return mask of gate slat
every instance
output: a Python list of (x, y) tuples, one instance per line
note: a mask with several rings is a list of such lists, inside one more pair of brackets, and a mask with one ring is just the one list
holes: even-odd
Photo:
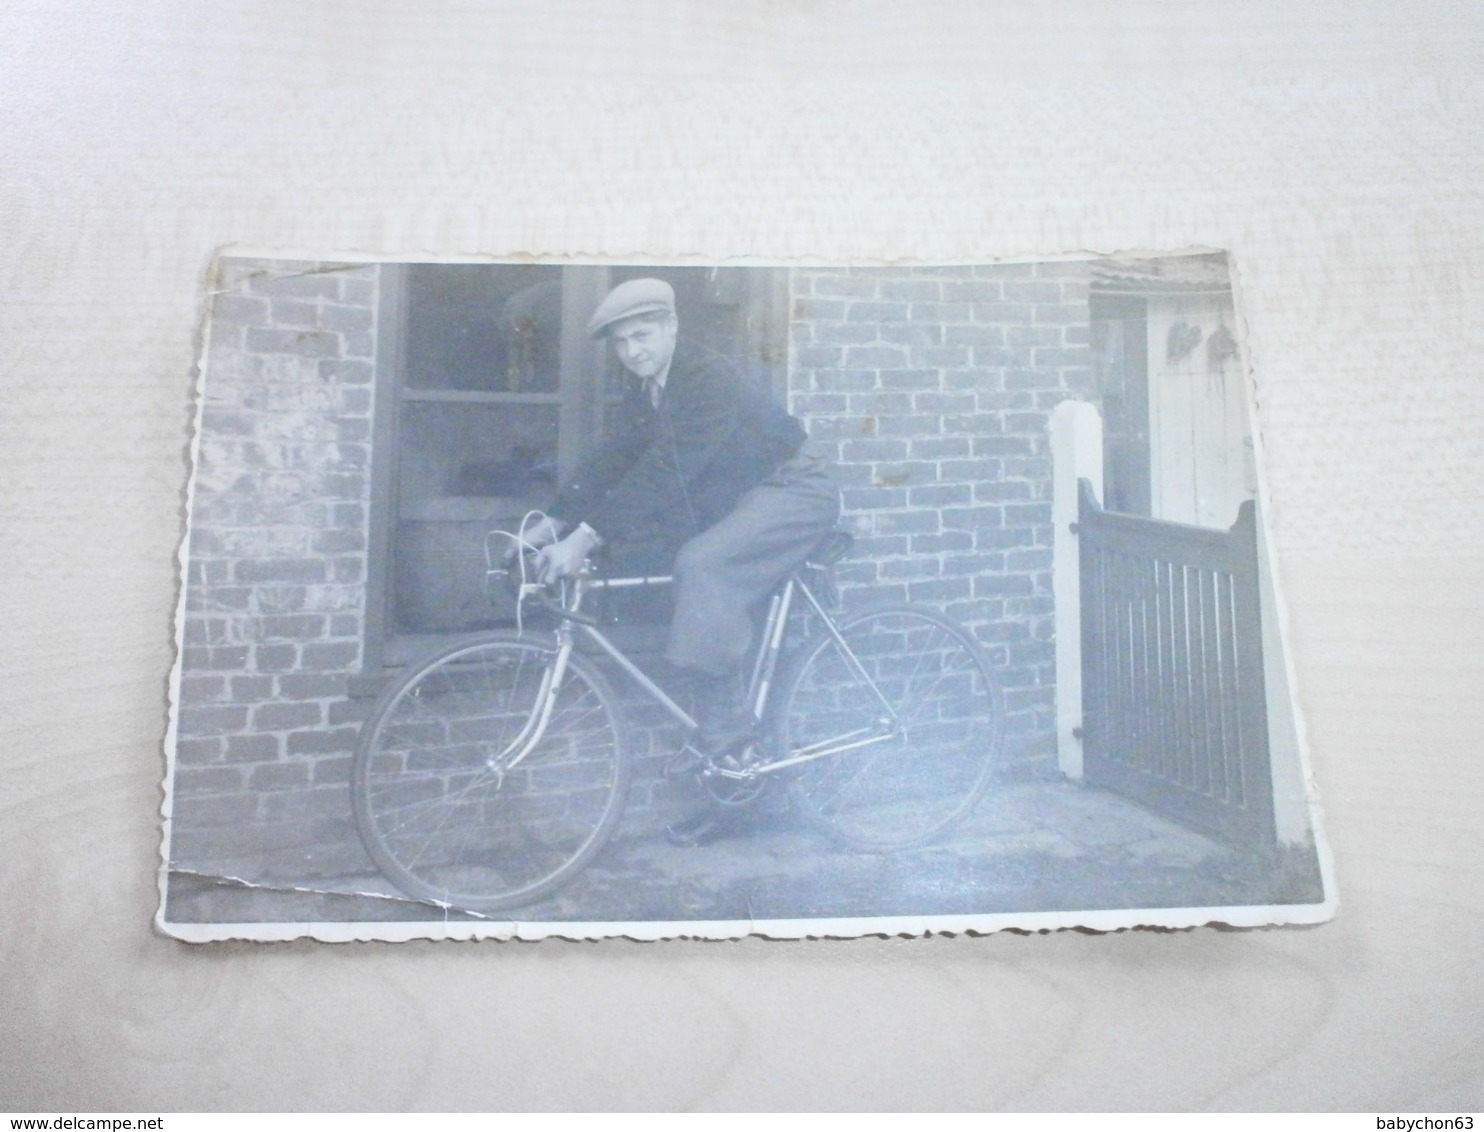
[(1245, 844), (1272, 844), (1274, 836), (1262, 664), (1254, 507), (1245, 503), (1232, 529), (1224, 532), (1101, 511), (1084, 480), (1081, 486), (1078, 526), (1083, 561), (1084, 771), (1088, 780), (1123, 792), (1165, 815), (1222, 838)]

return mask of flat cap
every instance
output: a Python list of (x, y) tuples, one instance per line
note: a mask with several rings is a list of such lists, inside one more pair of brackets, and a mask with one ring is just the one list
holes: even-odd
[(674, 314), (675, 306), (673, 287), (661, 280), (652, 278), (641, 278), (625, 282), (612, 289), (591, 316), (587, 328), (590, 335), (596, 338), (615, 322), (642, 314), (660, 313)]

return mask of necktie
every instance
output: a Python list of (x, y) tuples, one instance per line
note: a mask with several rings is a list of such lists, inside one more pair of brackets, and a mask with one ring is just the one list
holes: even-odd
[(648, 378), (645, 382), (647, 394), (651, 403), (654, 408), (658, 409), (662, 393), (663, 387), (655, 378)]

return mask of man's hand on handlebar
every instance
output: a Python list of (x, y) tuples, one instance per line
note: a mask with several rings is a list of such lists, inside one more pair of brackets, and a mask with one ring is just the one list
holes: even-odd
[(537, 580), (544, 585), (579, 573), (589, 553), (598, 546), (601, 540), (586, 526), (580, 525), (560, 541), (548, 543), (535, 558)]

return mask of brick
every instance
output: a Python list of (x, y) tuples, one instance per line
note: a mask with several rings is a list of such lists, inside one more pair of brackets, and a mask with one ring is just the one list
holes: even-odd
[(1004, 298), (1003, 281), (998, 278), (976, 278), (971, 280), (957, 281), (945, 281), (942, 288), (943, 299), (951, 301), (969, 303), (998, 302)]
[(841, 299), (795, 298), (792, 305), (792, 320), (840, 320), (845, 317), (846, 303)]
[(1025, 481), (1000, 479), (974, 484), (973, 493), (974, 501), (984, 503), (994, 503), (1017, 502), (1028, 500), (1032, 495), (1030, 485)]
[(907, 506), (908, 494), (905, 488), (870, 487), (847, 489), (842, 492), (842, 503), (845, 508), (854, 511), (872, 509), (903, 508)]
[(911, 414), (909, 415), (893, 415), (880, 417), (877, 421), (877, 431), (879, 435), (886, 436), (911, 437), (936, 436), (942, 429), (942, 415), (926, 414)]
[(217, 675), (204, 676), (200, 675), (184, 675), (180, 681), (179, 702), (183, 705), (192, 705), (224, 700), (227, 694), (227, 683), (225, 677)]
[(374, 326), (373, 313), (368, 309), (361, 307), (332, 304), (325, 304), (320, 311), (320, 325), (327, 329), (340, 332), (363, 332), (372, 330)]
[[(871, 534), (858, 534), (852, 552), (853, 556), (867, 558), (884, 558), (908, 553), (909, 545), (908, 537), (902, 535), (886, 536), (879, 536)], [(918, 538), (923, 536), (913, 536), (913, 543)]]
[(311, 558), (269, 559), (245, 560), (236, 563), (234, 570), (235, 579), (241, 583), (282, 582), (316, 583), (326, 581), (326, 565), (321, 559)]
[(971, 357), (969, 350), (965, 347), (915, 346), (910, 351), (910, 358), (912, 366), (923, 367), (956, 368), (968, 365)]
[(178, 717), (178, 726), (181, 734), (192, 736), (222, 735), (241, 730), (246, 726), (248, 709), (238, 705), (199, 705), (181, 708)]
[(344, 669), (352, 667), (359, 662), (360, 648), (358, 642), (328, 642), (326, 643), (307, 644), (302, 647), (301, 664), (304, 670), (309, 672)]
[(236, 792), (242, 788), (242, 772), (236, 767), (197, 767), (193, 768), (177, 768), (173, 782), (177, 797), (182, 794), (215, 794)]
[(1006, 328), (1006, 344), (1011, 347), (1060, 347), (1063, 342), (1063, 330), (1057, 327), (1018, 325)]
[(258, 800), (254, 794), (230, 794), (177, 799), (173, 819), (177, 826), (191, 827), (206, 826), (239, 825), (250, 823), (256, 815)]
[(1012, 303), (1031, 304), (1059, 303), (1062, 297), (1061, 284), (1054, 280), (1037, 280), (1006, 281), (1003, 286), (1005, 298)]
[(1053, 551), (1048, 548), (1038, 548), (1012, 551), (1006, 557), (1006, 564), (1009, 569), (1022, 572), (1051, 570)]
[(245, 338), (245, 349), (255, 353), (278, 354), (291, 354), (307, 357), (332, 357), (339, 353), (339, 341), (337, 335), (319, 330), (288, 330), (248, 328)]
[(287, 750), (290, 755), (309, 754), (328, 754), (347, 753), (354, 750), (359, 733), (359, 729), (355, 727), (345, 727), (331, 730), (308, 730), (296, 732), (288, 736)]
[(278, 694), (288, 699), (328, 699), (345, 696), (347, 688), (347, 679), (344, 674), (298, 673), (286, 673), (274, 677)]
[(920, 278), (902, 279), (884, 278), (877, 282), (877, 292), (880, 298), (893, 301), (924, 302), (936, 301), (942, 295), (942, 283), (936, 279)]
[(344, 303), (371, 306), (375, 304), (377, 296), (376, 282), (374, 278), (361, 279), (349, 275), (341, 274), (341, 297)]
[[(818, 344), (841, 347), (857, 347), (877, 341), (878, 336), (875, 324), (865, 323), (838, 323), (830, 322), (816, 324), (814, 328), (814, 339)], [(847, 349), (846, 364), (855, 364), (849, 362)]]
[(255, 671), (272, 673), (291, 671), (297, 667), (299, 660), (299, 647), (295, 644), (257, 644), (252, 651)]
[(1037, 306), (1034, 311), (1034, 322), (1044, 324), (1085, 324), (1091, 319), (1087, 305), (1057, 304)]
[(1053, 370), (1039, 369), (1013, 369), (1005, 374), (1005, 388), (1009, 390), (1054, 390), (1060, 386), (1060, 375)]
[(905, 392), (909, 391), (932, 390), (940, 387), (940, 376), (938, 371), (934, 369), (901, 368), (881, 371), (881, 385), (888, 390)]
[(245, 763), (264, 762), (276, 760), (280, 754), (280, 741), (277, 736), (261, 734), (230, 735), (227, 739), (223, 758), (227, 761)]
[(969, 597), (972, 591), (972, 580), (967, 578), (942, 578), (934, 580), (926, 580), (911, 582), (908, 586), (909, 600), (915, 601), (932, 602), (947, 601)]
[(905, 320), (908, 314), (908, 305), (903, 302), (881, 302), (853, 302), (849, 304), (847, 318), (850, 323), (868, 323), (899, 322)]
[(944, 505), (967, 504), (972, 502), (972, 488), (968, 485), (950, 485), (932, 484), (911, 488), (908, 497), (911, 506), (939, 507)]
[(913, 439), (910, 443), (910, 452), (913, 457), (925, 460), (938, 460), (971, 456), (971, 440), (965, 437), (924, 437)]
[(254, 729), (266, 731), (278, 731), (317, 726), (324, 722), (324, 710), (321, 704), (313, 702), (303, 703), (268, 703), (257, 706), (252, 712), (252, 725)]
[(908, 454), (907, 444), (904, 440), (871, 438), (848, 440), (841, 444), (842, 459), (850, 462), (892, 460), (900, 460), (906, 458)]
[(986, 573), (977, 576), (973, 582), (973, 592), (976, 597), (1027, 594), (1032, 592), (1033, 586), (1030, 579), (1022, 575), (1007, 573)]
[(320, 315), (320, 308), (316, 303), (292, 298), (275, 298), (271, 305), (271, 325), (276, 328), (321, 328)]
[(359, 557), (339, 557), (331, 560), (331, 580), (336, 583), (346, 584), (364, 582), (366, 570), (364, 559)]
[(1034, 350), (1034, 362), (1037, 367), (1079, 367), (1088, 365), (1089, 348), (1083, 347), (1049, 348), (1043, 347)]
[(882, 562), (878, 564), (878, 576), (882, 579), (902, 579), (907, 580), (937, 577), (940, 571), (940, 564), (936, 558), (917, 557)]
[(942, 526), (946, 530), (972, 531), (977, 532), (1003, 527), (1003, 517), (998, 508), (978, 506), (967, 508), (945, 508), (941, 513)]
[(825, 369), (839, 366), (842, 362), (843, 352), (839, 346), (831, 345), (800, 345), (795, 349), (794, 362), (797, 369), (802, 370), (817, 368)]
[(349, 807), (343, 790), (323, 787), (276, 792), (263, 797), (263, 820), (292, 822), (297, 825), (330, 819), (341, 819)]
[(1004, 508), (1006, 526), (1020, 526), (1027, 527), (1039, 525), (1049, 525), (1051, 520), (1051, 507), (1049, 502), (1043, 503), (1008, 504)]
[(373, 703), (368, 700), (341, 700), (329, 704), (326, 719), (330, 725), (352, 724), (359, 725), (368, 717)]
[(282, 789), (309, 785), (309, 767), (301, 762), (284, 762), (282, 763), (266, 763), (253, 768), (249, 778), (249, 788), (253, 790)]
[(373, 382), (375, 373), (373, 365), (370, 361), (334, 359), (318, 361), (316, 369), (319, 379), (324, 382), (352, 385), (368, 385)]
[(876, 296), (877, 281), (868, 277), (856, 277), (837, 275), (820, 275), (813, 278), (812, 289), (813, 294), (821, 296), (853, 298), (872, 298)]
[(259, 421), (252, 415), (239, 410), (216, 407), (208, 407), (203, 410), (201, 421), (201, 435), (217, 439), (251, 436), (255, 434)]
[(941, 345), (943, 336), (942, 326), (935, 324), (918, 325), (914, 324), (878, 324), (878, 339), (885, 343), (903, 345), (912, 348), (933, 348)]
[(266, 675), (241, 675), (230, 678), (231, 701), (238, 704), (250, 704), (262, 702), (273, 695), (273, 677)]
[(371, 409), (371, 394), (370, 389), (345, 387), (337, 389), (337, 411), (342, 413), (364, 415), (369, 414)]
[(911, 537), (910, 546), (912, 554), (936, 554), (953, 551), (964, 551), (972, 548), (975, 541), (973, 535), (963, 531), (952, 530), (929, 534), (916, 534)]
[(980, 481), (994, 478), (1000, 472), (1000, 466), (993, 461), (981, 459), (950, 459), (941, 462), (941, 476), (944, 481)]
[(266, 325), (268, 319), (268, 304), (265, 299), (236, 294), (218, 294), (212, 302), (211, 313), (214, 338), (217, 325), (232, 326)]
[(852, 368), (871, 369), (901, 369), (907, 365), (907, 352), (900, 347), (876, 345), (877, 346), (856, 346), (848, 347), (845, 352), (846, 364)]
[(362, 530), (354, 529), (322, 531), (312, 537), (311, 548), (315, 553), (328, 554), (339, 554), (366, 550), (366, 535)]
[(221, 756), (224, 744), (220, 737), (188, 737), (177, 739), (175, 750), (178, 764), (183, 765), (216, 762)]
[(1002, 347), (1004, 343), (1004, 329), (994, 325), (951, 325), (946, 328), (945, 343), (950, 346), (985, 347)]
[[(203, 611), (228, 613), (245, 612), (251, 608), (253, 593), (251, 589), (243, 587), (206, 586), (197, 589), (188, 595), (188, 609)], [(222, 566), (229, 568), (229, 564), (221, 562)]]
[(259, 639), (267, 641), (276, 640), (291, 640), (298, 641), (318, 639), (324, 635), (326, 626), (326, 619), (323, 614), (291, 614), (264, 616), (259, 619), (261, 634)]
[(1020, 435), (980, 435), (972, 438), (973, 455), (978, 459), (989, 457), (1006, 457), (1027, 456), (1035, 453), (1038, 449), (1040, 438)]
[(915, 483), (933, 483), (938, 477), (938, 466), (930, 461), (909, 461), (879, 463), (875, 466), (872, 481), (876, 486), (889, 487), (905, 486)]
[(244, 646), (215, 646), (213, 647), (187, 647), (182, 650), (182, 665), (184, 669), (193, 672), (244, 670), (248, 666), (249, 650)]
[(872, 523), (874, 531), (879, 534), (915, 534), (936, 532), (940, 526), (939, 515), (933, 511), (906, 511), (904, 512), (877, 512), (872, 514)]
[(351, 757), (343, 755), (334, 755), (314, 759), (312, 765), (311, 780), (315, 785), (326, 784), (344, 785), (349, 783), (353, 761)]
[(858, 392), (848, 395), (849, 410), (852, 414), (878, 416), (912, 411), (913, 402), (917, 394), (909, 391), (887, 391), (873, 390), (868, 392)]
[(361, 637), (364, 631), (364, 625), (361, 617), (357, 614), (335, 614), (330, 617), (329, 635), (335, 637)]
[(911, 400), (913, 409), (919, 412), (953, 413), (970, 412), (976, 408), (976, 399), (974, 394), (965, 392), (923, 391), (912, 394)]
[(1027, 547), (1036, 545), (1036, 538), (1034, 532), (1023, 529), (1003, 529), (1000, 523), (986, 524), (975, 532), (975, 546), (985, 549), (1002, 549), (1007, 550), (1019, 547)]
[(371, 440), (371, 421), (362, 419), (347, 418), (335, 421), (336, 440), (343, 442), (366, 443)]
[(264, 271), (256, 273), (249, 279), (252, 293), (275, 297), (312, 299), (321, 298), (336, 300), (340, 297), (340, 284), (335, 275), (314, 269), (285, 275)]

